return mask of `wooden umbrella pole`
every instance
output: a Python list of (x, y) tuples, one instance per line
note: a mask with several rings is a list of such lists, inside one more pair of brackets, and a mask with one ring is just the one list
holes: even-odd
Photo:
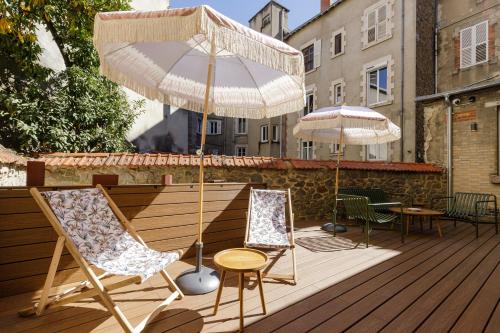
[(333, 220), (334, 218), (333, 234), (336, 235), (336, 232), (335, 227), (336, 229), (337, 210), (339, 186), (339, 171), (341, 158), (343, 154), (343, 139), (344, 133), (343, 135), (344, 130), (343, 126), (341, 126), (339, 144), (339, 148), (337, 156), (336, 174), (335, 191), (334, 213)]
[[(208, 69), (205, 93), (204, 100), (204, 108), (202, 124), (202, 130), (200, 150), (199, 181), (199, 196), (198, 200), (199, 210), (199, 219), (198, 240), (197, 242), (199, 246), (202, 244), (203, 218), (203, 203), (204, 181), (204, 148), (206, 140), (206, 132), (209, 103), (210, 92), (212, 84), (213, 67), (215, 63), (215, 34), (212, 34), (211, 47), (209, 59)], [(200, 259), (198, 257), (198, 262)]]

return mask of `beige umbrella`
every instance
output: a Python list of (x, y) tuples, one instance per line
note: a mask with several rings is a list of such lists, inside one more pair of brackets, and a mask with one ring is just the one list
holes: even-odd
[[(300, 139), (310, 141), (328, 143), (335, 143), (339, 144), (339, 152), (337, 156), (335, 194), (336, 199), (338, 198), (340, 160), (343, 154), (343, 144), (358, 145), (380, 144), (399, 140), (401, 135), (400, 128), (393, 123), (385, 116), (369, 108), (357, 106), (344, 106), (327, 107), (316, 110), (301, 118), (293, 130), (293, 134)], [(334, 221), (333, 226), (335, 224), (337, 209), (337, 200), (334, 200)], [(346, 227), (340, 227), (340, 230), (344, 231)], [(323, 228), (330, 229), (330, 224)]]
[(99, 13), (95, 17), (94, 42), (99, 54), (101, 73), (116, 82), (150, 99), (155, 99), (166, 104), (203, 113), (200, 155), (199, 188), (199, 222), (197, 246), (197, 264), (194, 270), (184, 273), (178, 280), (179, 286), (188, 294), (201, 294), (217, 289), (218, 281), (215, 272), (202, 265), (203, 182), (204, 178), (203, 154), (205, 142), (207, 117), (209, 113), (221, 116), (248, 118), (267, 118), (297, 111), (304, 107), (304, 66), (302, 53), (284, 43), (246, 27), (206, 6), (195, 7), (143, 12), (139, 11)]

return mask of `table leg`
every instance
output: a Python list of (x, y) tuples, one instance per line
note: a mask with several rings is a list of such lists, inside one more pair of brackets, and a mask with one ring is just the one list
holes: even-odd
[(243, 331), (244, 327), (244, 317), (243, 298), (244, 278), (244, 273), (239, 273), (239, 291), (240, 311), (240, 331)]
[(257, 276), (259, 288), (260, 293), (261, 303), (263, 311), (263, 314), (267, 314), (265, 302), (264, 295), (262, 279), (262, 273), (261, 271), (257, 271)]
[(419, 216), (420, 230), (421, 234), (423, 231), (423, 217), (421, 216)]
[(406, 218), (406, 234), (408, 237), (409, 233), (409, 231), (410, 217), (411, 219), (410, 215), (407, 215)]
[(222, 270), (221, 275), (219, 287), (217, 293), (216, 300), (215, 304), (214, 311), (213, 315), (216, 315), (218, 310), (219, 305), (223, 287), (225, 278), (226, 272), (225, 270)]
[(441, 228), (441, 220), (438, 219), (436, 222), (436, 224), (438, 231), (439, 237), (442, 238), (443, 236)]

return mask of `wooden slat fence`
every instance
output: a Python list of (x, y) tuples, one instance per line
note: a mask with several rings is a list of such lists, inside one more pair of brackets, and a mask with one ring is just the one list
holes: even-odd
[[(0, 193), (0, 297), (27, 292), (33, 292), (42, 288), (57, 238), (55, 233), (30, 195), (27, 188), (1, 188)], [(178, 249), (185, 251), (184, 258), (194, 256), (198, 216), (198, 184), (177, 184), (168, 186), (152, 185), (111, 186), (106, 189), (151, 248), (163, 251)], [(245, 226), (245, 213), (247, 209), (249, 192), (250, 187), (263, 188), (261, 184), (225, 183), (221, 184), (206, 184), (204, 200), (204, 253), (242, 245)], [(55, 280), (55, 285), (59, 285), (74, 282), (83, 278), (72, 258), (66, 251), (61, 258), (58, 273)], [(45, 187), (40, 190), (53, 190), (53, 187)]]

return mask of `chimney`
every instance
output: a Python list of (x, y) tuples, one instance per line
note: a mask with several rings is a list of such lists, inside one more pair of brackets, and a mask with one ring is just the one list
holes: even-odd
[(321, 1), (321, 4), (320, 9), (321, 13), (328, 9), (330, 6), (331, 0), (319, 0)]

